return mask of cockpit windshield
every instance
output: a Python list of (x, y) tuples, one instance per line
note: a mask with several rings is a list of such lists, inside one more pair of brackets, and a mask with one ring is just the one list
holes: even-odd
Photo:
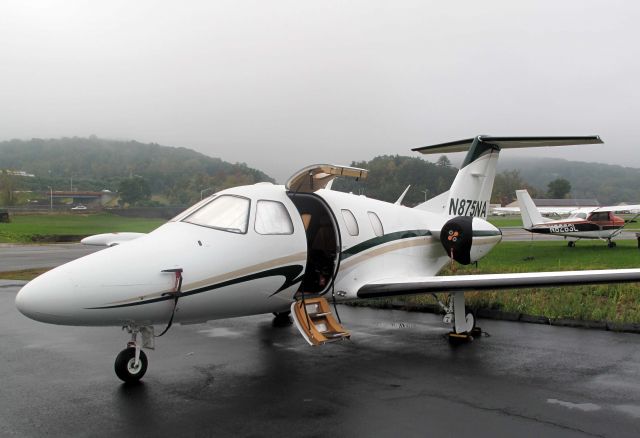
[(247, 232), (250, 208), (250, 200), (244, 197), (229, 195), (222, 195), (217, 197), (210, 202), (185, 217), (182, 221), (194, 224), (213, 228), (230, 232), (243, 234)]

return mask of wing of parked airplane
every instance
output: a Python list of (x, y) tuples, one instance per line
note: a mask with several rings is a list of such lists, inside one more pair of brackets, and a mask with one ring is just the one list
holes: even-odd
[(603, 212), (624, 213), (626, 212), (631, 213), (640, 213), (640, 204), (633, 204), (629, 205), (606, 206), (595, 208), (589, 212)]
[(114, 233), (107, 233), (89, 236), (81, 240), (81, 244), (92, 246), (102, 246), (109, 247), (124, 243), (138, 238), (145, 235), (145, 233), (127, 232), (122, 232), (120, 233), (116, 232)]

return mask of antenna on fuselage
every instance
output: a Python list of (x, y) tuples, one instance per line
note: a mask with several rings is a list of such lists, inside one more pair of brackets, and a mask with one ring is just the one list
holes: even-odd
[(396, 201), (394, 204), (397, 205), (401, 205), (401, 203), (411, 186), (412, 185), (408, 185), (404, 191)]

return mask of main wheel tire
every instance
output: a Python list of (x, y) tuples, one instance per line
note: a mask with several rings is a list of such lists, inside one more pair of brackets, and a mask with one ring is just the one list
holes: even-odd
[(120, 379), (126, 383), (131, 383), (139, 381), (143, 377), (146, 372), (148, 364), (148, 360), (144, 351), (140, 350), (138, 365), (134, 365), (135, 361), (135, 347), (128, 347), (120, 352), (116, 358), (114, 365), (115, 373)]
[(466, 315), (465, 319), (467, 324), (468, 329), (468, 333), (470, 333), (476, 326), (476, 321), (475, 314), (471, 311), (469, 311)]
[(609, 241), (607, 245), (609, 248), (613, 248), (616, 247), (616, 242), (612, 241)]
[(575, 242), (573, 241), (569, 241), (568, 243), (568, 247), (575, 247)]

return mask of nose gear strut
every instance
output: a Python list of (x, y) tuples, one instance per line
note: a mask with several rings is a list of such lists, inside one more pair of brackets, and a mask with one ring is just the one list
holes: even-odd
[(162, 294), (162, 296), (170, 296), (174, 298), (173, 308), (167, 326), (160, 335), (154, 336), (153, 332), (154, 330), (153, 326), (137, 326), (133, 321), (123, 327), (131, 334), (131, 340), (127, 343), (127, 347), (118, 354), (115, 361), (114, 368), (117, 376), (126, 383), (138, 382), (144, 375), (147, 369), (148, 361), (146, 355), (137, 341), (138, 332), (142, 335), (144, 348), (154, 349), (154, 337), (158, 337), (162, 336), (171, 328), (179, 299), (183, 295), (181, 291), (183, 280), (182, 273), (184, 269), (181, 268), (162, 270), (163, 273), (173, 273), (175, 277), (173, 290)]

